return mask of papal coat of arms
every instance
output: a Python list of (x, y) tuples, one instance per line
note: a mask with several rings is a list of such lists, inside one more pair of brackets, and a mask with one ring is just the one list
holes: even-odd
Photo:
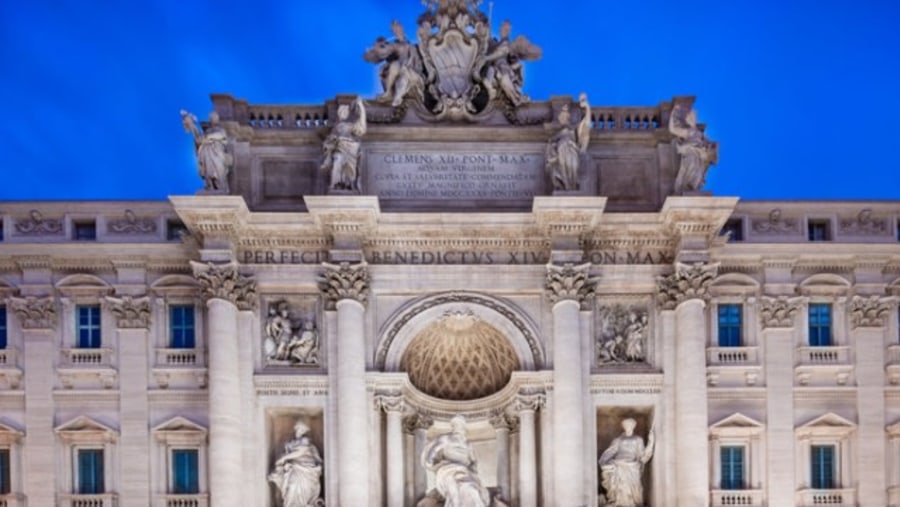
[(419, 43), (413, 44), (408, 40), (401, 25), (396, 21), (392, 24), (393, 40), (381, 37), (363, 54), (366, 60), (373, 63), (381, 63), (380, 76), (384, 91), (379, 99), (397, 108), (408, 99), (434, 120), (474, 121), (494, 107), (502, 105), (517, 108), (529, 100), (522, 92), (523, 80), (523, 61), (540, 59), (541, 50), (522, 35), (511, 40), (511, 24), (507, 21), (502, 22), (497, 37), (491, 35), (490, 19), (478, 8), (482, 0), (425, 0), (426, 12), (419, 17), (416, 35)]

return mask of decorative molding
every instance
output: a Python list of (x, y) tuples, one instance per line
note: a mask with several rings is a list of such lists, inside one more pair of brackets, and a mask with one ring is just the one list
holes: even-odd
[(150, 327), (151, 313), (151, 302), (149, 296), (134, 297), (127, 295), (120, 298), (112, 297), (105, 297), (103, 300), (112, 314), (116, 317), (119, 329), (146, 329)]
[(674, 272), (667, 276), (661, 276), (657, 278), (658, 287), (657, 302), (663, 310), (670, 310), (674, 309), (683, 302), (693, 299), (700, 299), (707, 302), (710, 298), (709, 286), (717, 274), (719, 263), (701, 263), (687, 264), (681, 263), (676, 263)]
[(404, 420), (404, 427), (407, 432), (412, 433), (418, 430), (428, 431), (434, 423), (433, 417), (429, 414), (421, 411), (417, 411)]
[(597, 278), (587, 276), (591, 264), (587, 263), (576, 266), (570, 263), (566, 263), (562, 266), (547, 264), (547, 273), (545, 287), (546, 293), (551, 303), (555, 304), (562, 301), (571, 300), (576, 302), (584, 308), (587, 302), (594, 294)]
[(519, 393), (516, 397), (512, 405), (512, 409), (517, 413), (525, 411), (538, 411), (545, 406), (546, 398), (543, 393)]
[(122, 218), (111, 219), (107, 221), (107, 233), (114, 235), (137, 234), (151, 234), (157, 232), (157, 221), (155, 217), (139, 217), (130, 209), (126, 209)]
[(321, 290), (325, 297), (326, 310), (335, 310), (337, 302), (344, 299), (351, 299), (365, 305), (369, 294), (370, 276), (368, 266), (365, 262), (353, 264), (347, 262), (343, 262), (338, 265), (323, 263), (325, 270), (319, 285)]
[(873, 217), (871, 209), (867, 208), (860, 211), (856, 217), (840, 220), (840, 232), (844, 234), (863, 236), (871, 236), (886, 235), (888, 232), (888, 219), (879, 217)]
[(789, 298), (785, 296), (772, 297), (768, 296), (762, 296), (759, 300), (759, 309), (760, 321), (763, 329), (772, 328), (792, 328), (794, 324), (794, 319), (801, 307), (802, 298)]
[(852, 328), (867, 327), (885, 327), (894, 299), (875, 295), (867, 297), (856, 295), (850, 300), (849, 311)]
[(400, 413), (401, 415), (409, 410), (409, 406), (405, 401), (402, 395), (398, 392), (386, 392), (382, 393), (376, 393), (375, 400), (376, 408), (382, 410), (387, 413), (392, 412)]
[(24, 298), (11, 297), (7, 300), (12, 309), (19, 318), (23, 329), (52, 329), (56, 326), (57, 316), (56, 301), (50, 296), (41, 298), (29, 296)]
[(21, 236), (36, 236), (59, 235), (63, 234), (63, 224), (62, 219), (52, 218), (45, 218), (38, 210), (34, 209), (29, 212), (29, 216), (27, 219), (17, 220), (14, 225), (17, 234)]
[(787, 234), (799, 234), (800, 230), (799, 225), (799, 221), (793, 218), (783, 218), (781, 209), (777, 208), (771, 210), (766, 219), (752, 219), (752, 230), (757, 233), (764, 234), (780, 235)]
[(501, 410), (499, 410), (489, 417), (489, 422), (495, 430), (505, 430), (509, 432), (517, 431), (518, 427), (518, 421), (515, 416), (508, 414)]
[(191, 261), (194, 276), (201, 289), (201, 295), (205, 300), (214, 299), (222, 299), (231, 302), (237, 306), (239, 310), (254, 310), (258, 302), (256, 281), (250, 276), (246, 276), (239, 273), (237, 263), (216, 264), (209, 262), (205, 264)]

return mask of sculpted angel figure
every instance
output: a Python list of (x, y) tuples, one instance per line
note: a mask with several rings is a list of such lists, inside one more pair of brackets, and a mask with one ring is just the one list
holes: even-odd
[(463, 416), (457, 415), (450, 421), (451, 431), (441, 435), (427, 445), (423, 452), (422, 461), (426, 469), (434, 472), (436, 492), (444, 499), (443, 507), (488, 507), (490, 500), (489, 492), (478, 477), (476, 456), (466, 437), (466, 422)]
[(268, 359), (283, 359), (287, 351), (291, 337), (291, 323), (289, 317), (289, 309), (285, 302), (281, 302), (276, 305), (269, 305), (269, 314), (266, 320), (265, 329), (266, 337), (264, 343), (264, 350)]
[(541, 49), (526, 38), (520, 35), (514, 40), (510, 41), (511, 25), (509, 21), (504, 21), (501, 25), (499, 34), (500, 38), (488, 44), (482, 43), (486, 48), (486, 53), (476, 64), (474, 71), (474, 79), (481, 82), (488, 92), (490, 99), (494, 99), (500, 90), (515, 107), (528, 102), (529, 98), (521, 92), (521, 88), (524, 84), (523, 65), (523, 60), (538, 60), (541, 56)]
[(361, 137), (366, 134), (367, 126), (365, 106), (361, 98), (357, 97), (353, 105), (357, 113), (357, 120), (350, 121), (351, 110), (349, 105), (344, 104), (339, 106), (337, 112), (338, 120), (323, 144), (324, 158), (320, 168), (330, 172), (330, 190), (358, 191), (358, 165)]
[(627, 418), (622, 421), (623, 433), (616, 437), (602, 454), (599, 459), (602, 485), (606, 492), (605, 504), (601, 498), (601, 505), (608, 507), (644, 507), (642, 477), (644, 465), (651, 459), (653, 452), (655, 439), (654, 428), (650, 429), (646, 445), (641, 437), (633, 433), (637, 423), (633, 418)]
[(590, 127), (591, 113), (586, 94), (582, 93), (579, 97), (579, 105), (583, 111), (583, 117), (575, 128), (570, 124), (570, 114), (568, 104), (563, 105), (558, 116), (559, 127), (556, 133), (549, 139), (545, 156), (546, 169), (550, 173), (554, 189), (567, 191), (579, 189), (579, 180), (578, 176), (581, 156), (587, 149), (590, 138)]
[(295, 438), (285, 444), (284, 453), (276, 461), (274, 465), (274, 471), (269, 474), (268, 480), (274, 484), (281, 493), (284, 507), (319, 507), (324, 506), (324, 501), (320, 497), (321, 486), (320, 481), (323, 462), (318, 450), (307, 435), (310, 429), (303, 421), (299, 421), (294, 426)]
[(421, 93), (423, 87), (422, 68), (422, 63), (417, 47), (407, 40), (403, 27), (398, 20), (393, 20), (391, 27), (395, 39), (392, 43), (383, 37), (379, 37), (372, 46), (363, 55), (366, 61), (372, 63), (384, 62), (380, 70), (380, 77), (384, 92), (377, 100), (391, 101), (392, 106), (396, 107), (400, 105), (408, 94), (415, 92)]
[(676, 150), (681, 156), (680, 168), (676, 178), (675, 187), (676, 192), (690, 192), (699, 191), (704, 185), (707, 171), (710, 165), (717, 163), (717, 145), (706, 138), (697, 124), (696, 111), (681, 104), (674, 107), (669, 119), (668, 129), (676, 138)]
[(182, 124), (186, 132), (191, 133), (194, 139), (195, 149), (199, 172), (204, 181), (204, 190), (225, 193), (229, 193), (228, 176), (233, 164), (233, 158), (229, 150), (230, 142), (226, 132), (219, 123), (219, 115), (215, 111), (210, 114), (208, 127), (202, 130), (198, 124), (196, 116), (182, 109), (181, 111)]

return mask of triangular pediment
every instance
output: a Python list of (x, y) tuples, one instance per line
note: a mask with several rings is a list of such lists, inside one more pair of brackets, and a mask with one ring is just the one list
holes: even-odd
[(709, 430), (711, 435), (722, 436), (736, 436), (741, 435), (746, 436), (761, 433), (765, 426), (760, 422), (750, 417), (738, 412), (724, 418), (710, 426)]
[(810, 421), (796, 428), (797, 436), (810, 435), (826, 435), (845, 436), (854, 431), (856, 427), (856, 424), (845, 418), (832, 412), (829, 412)]
[(24, 436), (24, 432), (13, 426), (0, 422), (0, 445), (8, 445), (19, 442)]
[(899, 421), (886, 427), (886, 431), (890, 437), (900, 437), (900, 421)]
[(74, 434), (101, 433), (109, 435), (117, 435), (118, 431), (111, 427), (97, 421), (87, 416), (82, 415), (58, 426), (53, 430), (58, 434)]
[(199, 433), (206, 434), (208, 429), (188, 419), (181, 416), (176, 416), (152, 428), (152, 433)]

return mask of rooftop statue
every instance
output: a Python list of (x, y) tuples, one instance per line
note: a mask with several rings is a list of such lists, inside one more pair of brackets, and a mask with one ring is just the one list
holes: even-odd
[(219, 114), (214, 112), (210, 114), (208, 126), (202, 130), (198, 124), (196, 116), (184, 110), (181, 110), (182, 124), (186, 132), (191, 133), (194, 139), (195, 149), (199, 172), (204, 181), (204, 190), (219, 193), (229, 193), (228, 176), (233, 165), (233, 157), (230, 151), (230, 142), (226, 132), (219, 123)]
[(522, 36), (510, 40), (511, 25), (507, 21), (501, 25), (499, 38), (492, 38), (489, 18), (477, 8), (481, 2), (469, 0), (434, 0), (425, 2), (426, 12), (420, 16), (416, 33), (418, 41), (414, 46), (407, 40), (401, 25), (396, 20), (392, 25), (394, 42), (380, 37), (364, 54), (364, 60), (373, 63), (383, 63), (380, 71), (383, 93), (377, 100), (388, 102), (394, 107), (401, 107), (408, 97), (415, 98), (414, 105), (431, 119), (447, 119), (453, 121), (476, 121), (480, 115), (504, 104), (515, 108), (527, 102), (529, 98), (521, 92), (523, 81), (522, 61), (540, 59), (541, 49)]
[(683, 104), (676, 104), (673, 108), (669, 120), (669, 130), (676, 138), (676, 148), (681, 157), (681, 161), (675, 184), (675, 193), (697, 192), (701, 190), (705, 183), (706, 174), (710, 165), (717, 163), (718, 156), (717, 143), (713, 142), (706, 138), (702, 130), (698, 125), (695, 110)]
[(554, 135), (549, 139), (546, 149), (546, 168), (551, 177), (554, 190), (571, 191), (579, 189), (579, 171), (582, 154), (587, 150), (590, 138), (590, 127), (591, 113), (586, 94), (582, 93), (579, 97), (579, 104), (583, 111), (583, 117), (573, 129), (568, 103), (563, 105), (558, 115), (558, 125), (554, 127), (558, 129)]
[(339, 105), (337, 113), (338, 117), (337, 122), (323, 143), (324, 159), (320, 168), (330, 172), (330, 190), (358, 192), (358, 166), (361, 137), (367, 132), (366, 108), (362, 100), (358, 96), (353, 105), (358, 117), (354, 120), (350, 119), (351, 111), (350, 106), (346, 104)]

